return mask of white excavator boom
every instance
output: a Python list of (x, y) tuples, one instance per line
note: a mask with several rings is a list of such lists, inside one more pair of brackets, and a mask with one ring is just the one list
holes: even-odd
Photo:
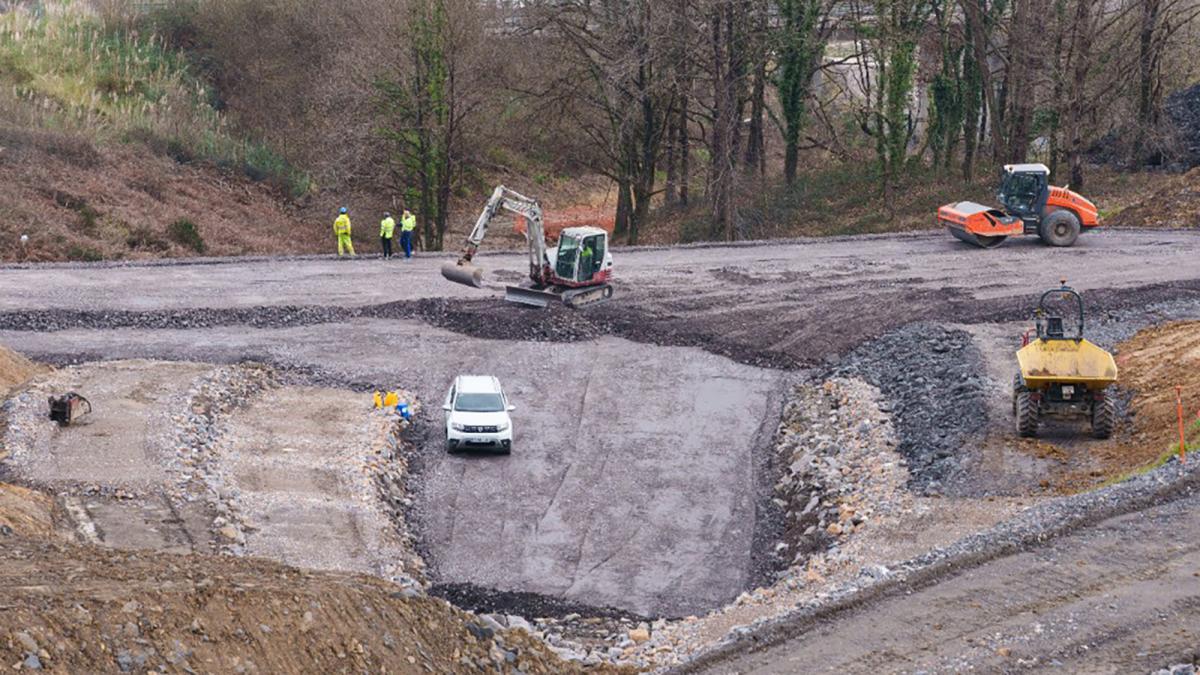
[(495, 188), (467, 238), (462, 254), (456, 263), (443, 265), (442, 275), (452, 281), (475, 287), (482, 287), (482, 270), (472, 264), (473, 257), (485, 238), (490, 224), (499, 209), (504, 209), (525, 218), (531, 280), (539, 284), (546, 284), (545, 271), (548, 265), (542, 210), (537, 201), (500, 185)]

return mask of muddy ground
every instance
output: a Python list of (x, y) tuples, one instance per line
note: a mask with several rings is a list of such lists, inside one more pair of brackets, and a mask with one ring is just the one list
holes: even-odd
[[(1005, 364), (1035, 294), (1066, 276), (1096, 310), (1097, 325), (1115, 335), (1120, 324), (1200, 317), (1200, 235), (1187, 232), (1112, 231), (1092, 234), (1065, 251), (1018, 240), (987, 252), (962, 246), (939, 233), (734, 246), (617, 251), (617, 298), (585, 312), (532, 310), (504, 305), (496, 285), (481, 291), (450, 285), (436, 272), (443, 258), (420, 256), (411, 261), (296, 259), (208, 261), (174, 265), (64, 265), (0, 268), (0, 342), (53, 364), (140, 358), (227, 365), (254, 360), (276, 368), (286, 386), (324, 387), (351, 392), (400, 386), (431, 405), (415, 420), (408, 514), (435, 587), (470, 608), (527, 615), (593, 613), (630, 619), (701, 614), (776, 579), (783, 524), (771, 491), (781, 468), (773, 464), (773, 438), (789, 389), (796, 382), (838, 374), (861, 379), (882, 391), (909, 474), (908, 488), (925, 499), (981, 500), (1045, 496), (1040, 464), (1019, 451), (991, 454), (982, 439), (1009, 422), (997, 388), (1010, 386)], [(470, 372), (497, 374), (516, 403), (516, 447), (511, 457), (448, 457), (442, 449), (438, 405), (453, 375)], [(522, 259), (506, 254), (479, 257), (494, 279), (519, 279)], [(26, 472), (15, 479), (47, 483)], [(249, 494), (265, 485), (238, 485)]]

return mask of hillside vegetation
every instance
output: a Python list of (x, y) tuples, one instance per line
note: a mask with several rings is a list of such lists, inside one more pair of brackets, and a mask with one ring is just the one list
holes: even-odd
[[(209, 88), (192, 73), (184, 58), (152, 34), (107, 30), (99, 18), (76, 3), (50, 4), (43, 14), (20, 8), (0, 14), (0, 211), (0, 239), (4, 258), (28, 260), (131, 258), (166, 255), (231, 254), (301, 250), (312, 246), (312, 235), (296, 237), (287, 226), (289, 217), (279, 197), (303, 195), (309, 188), (307, 177), (265, 146), (237, 136), (225, 117), (211, 107)], [(288, 232), (285, 240), (275, 241), (279, 231)], [(29, 237), (24, 247), (19, 244), (21, 234)]]
[[(705, 25), (707, 3), (620, 23), (600, 6), (566, 2), (557, 14), (462, 0), (271, 0), (176, 0), (147, 10), (127, 1), (10, 3), (0, 14), (0, 259), (32, 261), (329, 252), (331, 218), (342, 204), (351, 208), (359, 250), (375, 251), (374, 225), (382, 211), (410, 207), (419, 217), (418, 249), (454, 249), (492, 186), (500, 182), (539, 199), (550, 212), (595, 213), (597, 221), (614, 222), (620, 243), (648, 243), (882, 232), (930, 228), (937, 205), (962, 198), (993, 203), (998, 163), (1023, 159), (1048, 162), (1059, 169), (1058, 184), (1087, 173), (1083, 193), (1099, 204), (1109, 225), (1193, 226), (1195, 175), (1146, 174), (1129, 152), (1149, 153), (1178, 169), (1191, 161), (1163, 120), (1130, 150), (1126, 90), (1086, 132), (1109, 166), (1091, 165), (1079, 147), (1065, 148), (1057, 118), (1068, 113), (1040, 80), (1030, 86), (1036, 103), (979, 95), (974, 111), (946, 107), (970, 93), (966, 79), (948, 94), (945, 71), (967, 68), (960, 16), (950, 12), (941, 24), (925, 23), (910, 82), (906, 128), (882, 118), (867, 84), (846, 62), (886, 48), (840, 24), (839, 39), (788, 18), (798, 5), (781, 2), (754, 27), (735, 16), (714, 63), (681, 21)], [(1163, 89), (1189, 83), (1184, 49), (1165, 59), (1148, 106), (1162, 108)], [(820, 87), (799, 87), (794, 68), (818, 68)], [(516, 246), (520, 237), (500, 226), (489, 245)], [(1001, 129), (990, 128), (989, 105), (1010, 106)], [(1171, 108), (1172, 120), (1200, 112), (1197, 105)], [(714, 76), (733, 78), (724, 94), (711, 87)], [(1183, 35), (1164, 23), (1164, 44)], [(1010, 73), (991, 73), (997, 93)], [(744, 124), (722, 128), (732, 109)], [(938, 65), (938, 49), (954, 57)], [(993, 20), (1011, 17), (998, 5)]]

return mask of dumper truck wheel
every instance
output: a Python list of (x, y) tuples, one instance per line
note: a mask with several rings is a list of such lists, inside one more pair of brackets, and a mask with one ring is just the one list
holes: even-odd
[(1013, 380), (1012, 397), (1012, 413), (1015, 419), (1018, 413), (1018, 393), (1025, 390), (1022, 378), (1020, 373), (1016, 373)]
[(1015, 415), (1015, 422), (1018, 435), (1022, 437), (1036, 437), (1040, 413), (1038, 404), (1032, 397), (1030, 392), (1024, 389), (1014, 393)]
[(1048, 215), (1042, 222), (1039, 228), (1039, 236), (1046, 244), (1057, 247), (1069, 247), (1075, 243), (1081, 231), (1081, 225), (1079, 220), (1072, 211), (1060, 210)]
[(1093, 404), (1092, 417), (1092, 432), (1094, 437), (1098, 439), (1105, 439), (1110, 438), (1115, 427), (1116, 419), (1116, 412), (1114, 399), (1107, 396), (1103, 399)]

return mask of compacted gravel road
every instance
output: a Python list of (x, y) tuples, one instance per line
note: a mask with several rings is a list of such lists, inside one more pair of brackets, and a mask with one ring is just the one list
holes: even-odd
[(931, 586), (875, 602), (812, 625), (783, 642), (711, 665), (702, 672), (723, 673), (1035, 672), (1082, 673), (1147, 673), (1183, 660), (1200, 646), (1200, 520), (1195, 517), (1200, 497), (1194, 494), (1163, 505), (1098, 523), (1033, 550), (1002, 557)]

